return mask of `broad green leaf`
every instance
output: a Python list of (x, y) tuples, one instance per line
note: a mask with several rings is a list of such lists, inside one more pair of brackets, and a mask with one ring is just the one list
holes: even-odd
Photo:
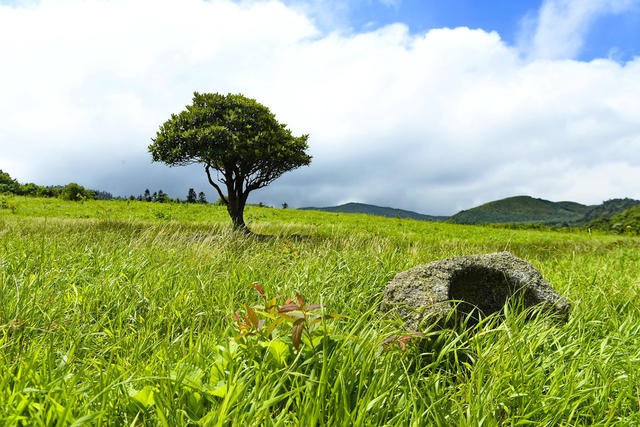
[(180, 363), (176, 368), (171, 371), (170, 377), (174, 380), (183, 382), (185, 384), (195, 388), (199, 388), (202, 382), (201, 380), (204, 375), (204, 371), (198, 367), (187, 363)]
[(228, 387), (226, 383), (222, 381), (219, 381), (215, 386), (211, 387), (206, 387), (208, 393), (214, 396), (218, 397), (223, 398), (227, 395)]
[(212, 384), (216, 384), (221, 380), (226, 377), (226, 373), (224, 369), (224, 364), (220, 362), (216, 362), (211, 368), (210, 370), (209, 377), (209, 383)]
[(129, 396), (144, 407), (147, 407), (155, 404), (154, 394), (159, 390), (156, 387), (148, 385), (143, 387), (140, 391), (133, 389), (129, 391)]
[(278, 366), (286, 366), (286, 360), (290, 353), (289, 345), (281, 341), (277, 340), (273, 340), (266, 343), (266, 345), (271, 355), (276, 362)]

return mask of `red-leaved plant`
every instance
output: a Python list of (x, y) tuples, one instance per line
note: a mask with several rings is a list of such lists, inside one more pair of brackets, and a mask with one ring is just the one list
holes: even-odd
[(295, 298), (287, 299), (283, 305), (278, 305), (278, 301), (281, 297), (268, 298), (264, 289), (260, 284), (250, 284), (264, 300), (264, 306), (253, 308), (245, 304), (246, 314), (235, 313), (233, 320), (235, 326), (240, 332), (235, 339), (239, 340), (249, 336), (258, 336), (266, 340), (271, 339), (273, 335), (281, 325), (290, 324), (291, 328), (290, 334), (292, 343), (296, 351), (300, 351), (303, 335), (307, 338), (310, 345), (315, 352), (314, 337), (324, 333), (316, 327), (324, 320), (345, 317), (349, 316), (334, 313), (330, 314), (323, 313), (325, 307), (319, 304), (307, 304), (298, 292)]
[(407, 351), (407, 345), (413, 341), (419, 339), (424, 338), (426, 334), (419, 332), (408, 332), (404, 335), (392, 335), (380, 343), (383, 348), (388, 349), (395, 347), (399, 348), (403, 351)]

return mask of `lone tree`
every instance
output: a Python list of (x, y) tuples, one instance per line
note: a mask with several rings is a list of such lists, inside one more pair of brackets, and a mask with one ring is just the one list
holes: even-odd
[[(188, 105), (184, 111), (173, 115), (161, 126), (149, 148), (153, 161), (160, 161), (172, 166), (181, 166), (196, 163), (203, 164), (210, 184), (216, 189), (232, 220), (234, 228), (248, 232), (243, 216), (245, 205), (250, 192), (266, 186), (286, 172), (311, 163), (311, 156), (306, 153), (308, 135), (295, 137), (285, 124), (279, 123), (267, 107), (254, 100), (239, 94), (202, 94), (195, 92), (192, 105)], [(222, 190), (221, 186), (226, 186), (226, 195)]]
[(194, 189), (193, 188), (189, 188), (188, 192), (187, 199), (186, 198), (187, 203), (196, 203), (197, 201), (197, 195)]
[(199, 194), (198, 192), (198, 197), (197, 202), (201, 204), (207, 204), (207, 201), (206, 196), (204, 192), (200, 192)]

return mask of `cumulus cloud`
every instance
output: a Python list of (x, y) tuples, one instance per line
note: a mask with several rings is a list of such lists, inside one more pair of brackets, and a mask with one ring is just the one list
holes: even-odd
[(7, 65), (0, 68), (0, 167), (23, 181), (51, 184), (71, 181), (120, 194), (140, 193), (146, 188), (161, 189), (183, 198), (188, 188), (207, 189), (206, 177), (199, 167), (171, 168), (151, 163), (146, 148), (161, 123), (190, 102), (192, 92), (239, 92), (263, 102), (297, 133), (311, 133), (312, 166), (287, 174), (251, 198), (276, 205), (286, 201), (290, 206), (329, 205), (350, 200), (387, 205), (433, 214), (446, 214), (500, 197), (523, 194), (552, 199), (596, 203), (614, 196), (640, 196), (640, 59), (621, 64), (607, 59), (586, 62), (548, 59), (523, 59), (519, 48), (507, 45), (497, 33), (463, 28), (434, 30), (414, 35), (401, 23), (358, 34), (321, 31), (307, 13), (277, 1), (237, 3), (225, 0), (44, 0), (33, 8), (0, 7), (0, 41), (0, 56)]

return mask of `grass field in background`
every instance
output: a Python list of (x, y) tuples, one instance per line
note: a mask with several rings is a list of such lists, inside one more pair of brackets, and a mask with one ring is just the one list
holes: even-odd
[[(251, 230), (274, 238), (256, 239), (233, 233), (225, 208), (216, 206), (115, 201), (64, 202), (57, 199), (5, 197), (0, 205), (0, 425), (278, 425), (469, 425), (522, 424), (575, 425), (640, 423), (640, 237), (591, 233), (519, 230), (382, 218), (358, 215), (248, 207), (245, 218)], [(450, 256), (501, 251), (506, 249), (536, 266), (557, 291), (573, 304), (568, 325), (550, 325), (541, 318), (525, 324), (522, 315), (507, 312), (504, 323), (486, 322), (475, 333), (447, 330), (433, 334), (407, 349), (379, 345), (391, 335), (404, 333), (397, 319), (382, 317), (377, 311), (385, 285), (398, 271)], [(307, 302), (326, 305), (328, 311), (350, 316), (320, 323), (322, 339), (314, 351), (306, 344), (298, 354), (284, 332), (277, 341), (287, 345), (250, 339), (236, 342), (231, 314), (262, 302), (250, 284), (260, 283), (270, 295), (303, 296)]]

